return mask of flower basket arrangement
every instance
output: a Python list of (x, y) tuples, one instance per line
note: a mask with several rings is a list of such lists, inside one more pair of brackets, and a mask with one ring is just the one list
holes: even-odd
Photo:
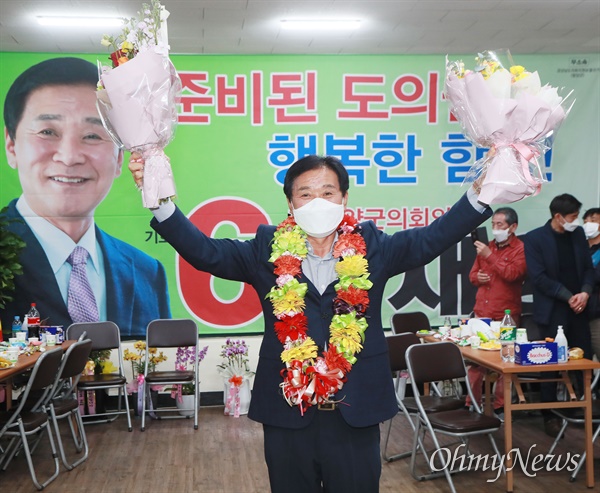
[(224, 359), (223, 363), (217, 366), (218, 370), (225, 378), (225, 407), (224, 414), (238, 417), (248, 411), (250, 397), (249, 386), (250, 379), (255, 373), (248, 368), (248, 361), (249, 348), (244, 340), (239, 340), (235, 341), (228, 338), (222, 348), (220, 356)]
[[(129, 394), (137, 394), (137, 405), (133, 408), (137, 410), (137, 415), (141, 414), (143, 402), (143, 391), (139, 392), (143, 387), (144, 380), (145, 362), (144, 358), (146, 350), (146, 341), (137, 341), (133, 343), (134, 350), (124, 349), (123, 360), (131, 362), (132, 372), (133, 377), (132, 381), (128, 383), (127, 387)], [(148, 364), (148, 368), (149, 372), (155, 371), (157, 365), (167, 360), (167, 358), (162, 351), (158, 352), (157, 348), (149, 348), (150, 358)], [(162, 386), (151, 386), (151, 391), (157, 392), (161, 390)], [(153, 406), (152, 402), (148, 402), (148, 409), (152, 410)]]
[(472, 69), (466, 69), (462, 61), (446, 61), (445, 97), (449, 101), (452, 112), (462, 126), (464, 135), (476, 146), (489, 148), (488, 154), (475, 163), (466, 177), (466, 183), (482, 177), (479, 200), (485, 204), (510, 203), (538, 194), (545, 179), (539, 160), (552, 145), (557, 131), (571, 109), (574, 99), (571, 91), (563, 97), (558, 89), (547, 85), (542, 86), (539, 75), (513, 63), (508, 50), (499, 52), (485, 51), (476, 57), (476, 66)]
[(163, 201), (175, 197), (175, 186), (169, 160), (163, 150), (173, 138), (177, 121), (177, 103), (181, 90), (181, 82), (168, 56), (169, 49), (166, 23), (169, 13), (157, 0), (152, 0), (151, 5), (143, 4), (138, 19), (132, 18), (126, 24), (121, 35), (116, 37), (104, 35), (101, 43), (113, 50), (110, 57), (112, 67), (101, 66), (97, 94), (97, 104), (104, 126), (118, 145), (128, 150), (141, 153), (145, 161), (145, 168), (142, 193), (144, 207), (155, 208)]

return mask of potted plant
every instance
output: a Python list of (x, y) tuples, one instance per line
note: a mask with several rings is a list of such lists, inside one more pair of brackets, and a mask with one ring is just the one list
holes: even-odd
[(225, 361), (221, 364), (217, 366), (219, 372), (225, 377), (224, 388), (224, 401), (225, 407), (224, 414), (238, 417), (242, 414), (247, 414), (250, 402), (250, 378), (255, 374), (248, 368), (248, 361), (249, 348), (244, 340), (234, 341), (228, 338), (222, 347), (221, 356)]
[[(179, 414), (185, 416), (191, 416), (194, 414), (193, 410), (194, 404), (195, 384), (176, 385), (171, 388), (171, 397), (175, 399), (176, 405), (179, 409)], [(193, 370), (194, 364), (194, 346), (189, 347), (179, 347), (176, 352), (175, 369), (178, 371), (188, 371)], [(200, 363), (206, 355), (208, 350), (208, 345), (203, 348), (198, 350), (198, 362)]]
[[(4, 309), (7, 302), (12, 301), (11, 293), (15, 290), (15, 276), (22, 274), (22, 267), (19, 261), (19, 256), (21, 252), (26, 245), (19, 235), (9, 230), (9, 224), (17, 220), (9, 219), (6, 215), (6, 207), (0, 211), (0, 310)], [(0, 341), (1, 339), (2, 329), (0, 321)], [(7, 331), (11, 328), (5, 328)]]

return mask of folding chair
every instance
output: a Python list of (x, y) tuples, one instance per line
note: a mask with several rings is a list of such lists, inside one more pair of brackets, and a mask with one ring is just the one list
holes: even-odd
[[(416, 431), (413, 440), (413, 449), (411, 457), (411, 473), (415, 479), (420, 480), (438, 477), (442, 475), (439, 471), (424, 475), (416, 475), (416, 458), (418, 439), (424, 440), (425, 433), (429, 432), (436, 451), (441, 449), (437, 434), (459, 438), (465, 444), (468, 454), (468, 442), (470, 437), (476, 435), (487, 435), (501, 465), (502, 459), (492, 434), (500, 428), (502, 422), (497, 418), (481, 414), (481, 410), (473, 397), (464, 362), (459, 348), (450, 342), (441, 342), (409, 346), (406, 353), (407, 364), (417, 406), (419, 411)], [(455, 380), (463, 377), (466, 382), (466, 387), (476, 412), (470, 411), (464, 408), (432, 413), (426, 411), (418, 387), (428, 382), (443, 380)], [(448, 482), (452, 492), (456, 492), (451, 475), (459, 470), (448, 470), (448, 464), (443, 464), (441, 468)]]
[(431, 326), (428, 318), (426, 314), (422, 312), (410, 312), (404, 313), (398, 312), (393, 314), (390, 321), (392, 330), (394, 334), (399, 334), (409, 332), (415, 333), (421, 330), (431, 330)]
[[(75, 323), (68, 327), (66, 333), (67, 339), (78, 339), (85, 332), (87, 338), (92, 339), (92, 351), (113, 350), (118, 350), (118, 368), (116, 373), (93, 375), (82, 375), (77, 385), (77, 389), (81, 391), (91, 391), (111, 389), (118, 389), (118, 405), (117, 409), (91, 415), (82, 415), (82, 417), (98, 418), (104, 416), (105, 418), (86, 420), (86, 424), (106, 423), (114, 421), (121, 414), (125, 414), (127, 418), (128, 430), (132, 431), (132, 426), (126, 386), (127, 382), (124, 372), (124, 368), (119, 329), (115, 323), (108, 321), (103, 322), (91, 322)], [(125, 409), (122, 409), (122, 401), (124, 401)]]
[[(164, 412), (170, 412), (178, 409), (173, 407), (165, 407), (151, 410), (147, 409), (147, 403), (150, 398), (151, 385), (179, 385), (194, 384), (194, 429), (198, 430), (198, 405), (199, 395), (198, 372), (198, 329), (195, 322), (190, 319), (158, 319), (150, 322), (147, 328), (146, 337), (146, 357), (143, 386), (145, 395), (143, 400), (141, 432), (145, 430), (145, 418), (147, 413), (152, 412), (156, 414)], [(149, 371), (150, 348), (173, 348), (176, 347), (194, 347), (194, 371)], [(182, 418), (187, 418), (190, 416), (181, 416), (169, 415), (167, 419)]]
[[(546, 460), (550, 460), (553, 453), (560, 440), (563, 436), (569, 424), (585, 424), (584, 408), (558, 408), (551, 411), (562, 419), (562, 426), (559, 432), (551, 446), (546, 456)], [(592, 423), (598, 425), (592, 437), (593, 444), (600, 434), (600, 401), (595, 399), (592, 403)], [(586, 458), (586, 451), (584, 450), (580, 458), (576, 467), (573, 471), (570, 478), (571, 482), (575, 481), (577, 474), (585, 462)], [(592, 394), (597, 386), (600, 379), (600, 371), (597, 371), (591, 384)]]
[[(67, 470), (71, 470), (86, 460), (88, 456), (89, 448), (77, 397), (77, 384), (87, 363), (93, 344), (89, 338), (72, 344), (67, 350), (64, 355), (52, 389), (44, 406), (51, 420), (57, 440), (59, 450), (63, 464)], [(59, 419), (67, 419), (77, 453), (83, 452), (82, 456), (74, 462), (69, 462), (66, 457), (59, 426)]]
[[(405, 390), (408, 373), (405, 373), (408, 367), (406, 361), (406, 352), (409, 347), (415, 344), (420, 344), (420, 340), (415, 334), (407, 332), (386, 337), (389, 353), (391, 370), (396, 375), (396, 382), (395, 386), (397, 402), (400, 410), (408, 421), (414, 434), (416, 427), (412, 417), (418, 415), (418, 408), (414, 397), (405, 397)], [(421, 396), (424, 407), (427, 412), (437, 412), (447, 410), (459, 409), (465, 406), (465, 400), (457, 396), (440, 396), (437, 386), (431, 385), (435, 395)], [(387, 450), (393, 418), (389, 420), (381, 458), (389, 462), (412, 455), (412, 449), (408, 451), (394, 455), (387, 455)], [(422, 448), (422, 442), (417, 445)], [(425, 455), (426, 451), (422, 449)]]
[[(0, 438), (5, 436), (12, 437), (0, 461), (3, 470), (5, 470), (10, 462), (19, 451), (23, 450), (29, 469), (32, 480), (37, 489), (41, 490), (54, 480), (59, 474), (59, 461), (47, 413), (44, 409), (37, 410), (50, 391), (60, 366), (63, 353), (61, 347), (57, 348), (45, 351), (39, 358), (33, 368), (28, 382), (16, 408), (0, 413)], [(45, 429), (50, 443), (52, 457), (55, 465), (55, 469), (52, 475), (43, 483), (39, 482), (32, 460), (32, 450), (27, 437), (40, 435)], [(40, 436), (36, 441), (33, 446), (39, 442)]]

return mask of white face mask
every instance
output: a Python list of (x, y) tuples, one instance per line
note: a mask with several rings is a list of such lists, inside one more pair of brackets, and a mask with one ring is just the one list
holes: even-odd
[(509, 232), (508, 228), (503, 230), (492, 230), (492, 233), (496, 242), (501, 243), (507, 240), (509, 236)]
[(321, 198), (316, 198), (297, 209), (292, 209), (295, 221), (308, 235), (317, 238), (323, 238), (335, 232), (344, 215), (344, 204), (336, 204)]
[(578, 218), (577, 217), (574, 221), (570, 222), (565, 221), (563, 225), (564, 230), (568, 232), (573, 232), (576, 228), (580, 226), (580, 223)]
[(600, 224), (599, 224), (595, 222), (587, 222), (583, 224), (583, 228), (586, 236), (586, 239), (591, 239), (596, 238), (600, 233), (600, 229), (599, 231)]

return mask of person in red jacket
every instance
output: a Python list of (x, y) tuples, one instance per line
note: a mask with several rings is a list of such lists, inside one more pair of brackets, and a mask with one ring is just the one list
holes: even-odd
[[(492, 232), (494, 239), (487, 245), (479, 240), (474, 243), (477, 255), (469, 275), (470, 282), (478, 287), (474, 309), (474, 316), (489, 318), (496, 321), (501, 321), (507, 308), (509, 310), (518, 327), (520, 321), (521, 311), (521, 296), (522, 286), (526, 276), (526, 264), (523, 242), (516, 237), (515, 233), (518, 226), (518, 216), (515, 210), (508, 207), (496, 209), (492, 219)], [(469, 378), (472, 385), (475, 398), (480, 402), (482, 383), (485, 372), (480, 366), (470, 366), (469, 371)], [(496, 383), (494, 402), (495, 413), (502, 419), (503, 415), (504, 399), (502, 377)], [(467, 397), (467, 405), (472, 404)]]

